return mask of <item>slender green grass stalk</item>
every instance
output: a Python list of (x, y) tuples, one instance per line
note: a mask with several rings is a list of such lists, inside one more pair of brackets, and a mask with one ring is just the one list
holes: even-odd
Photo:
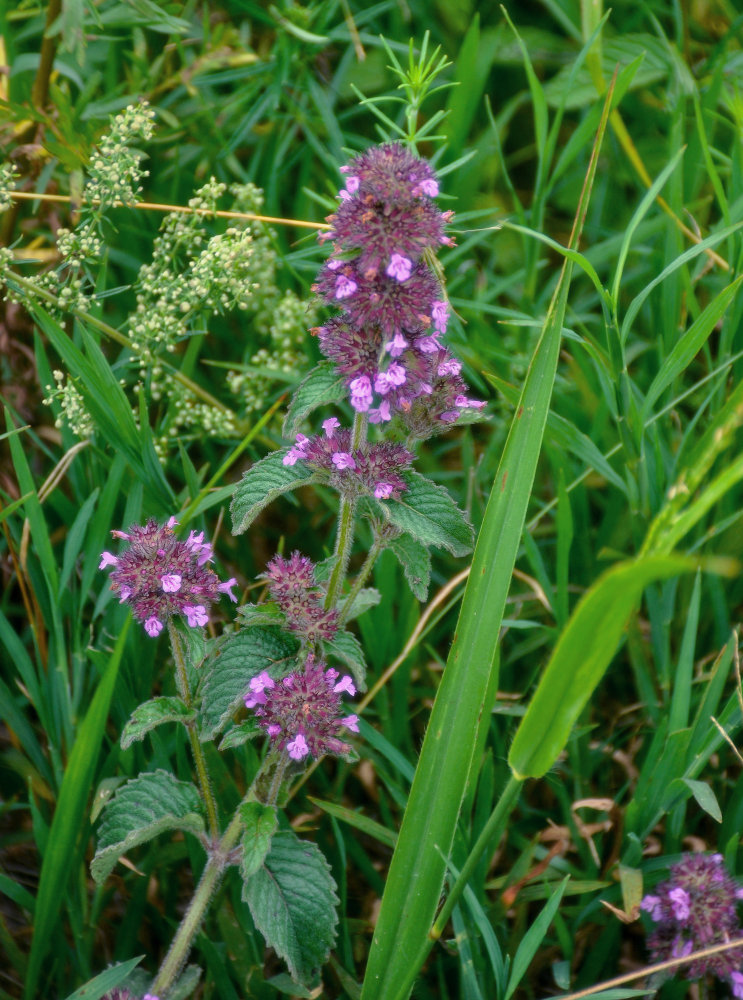
[[(478, 540), (453, 643), (431, 715), (385, 889), (362, 990), (362, 1000), (403, 1000), (410, 992), (436, 911), (459, 812), (473, 764), (473, 754), (479, 728), (490, 712), (497, 685), (495, 665), (498, 635), (530, 496), (554, 382), (573, 262), (566, 259), (541, 335), (533, 356), (495, 480)], [(610, 87), (570, 238), (570, 249), (578, 247), (614, 91)]]

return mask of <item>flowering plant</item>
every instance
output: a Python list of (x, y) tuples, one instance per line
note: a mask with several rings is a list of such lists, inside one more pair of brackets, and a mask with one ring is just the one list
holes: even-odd
[[(472, 527), (445, 490), (412, 470), (416, 444), (456, 423), (476, 419), (485, 404), (469, 397), (460, 365), (443, 342), (450, 311), (435, 254), (437, 247), (454, 242), (445, 230), (453, 215), (435, 207), (439, 186), (431, 165), (401, 143), (385, 143), (353, 158), (341, 171), (346, 181), (321, 242), (333, 245), (314, 287), (321, 299), (340, 310), (314, 331), (325, 358), (300, 384), (289, 407), (284, 431), (294, 442), (254, 464), (235, 487), (232, 504), (234, 534), (244, 532), (267, 503), (300, 485), (323, 484), (340, 495), (334, 555), (319, 567), (299, 552), (270, 559), (265, 575), (270, 602), (239, 607), (238, 627), (215, 640), (205, 638), (212, 607), (222, 595), (237, 603), (235, 577), (222, 582), (212, 567), (215, 552), (202, 531), (182, 532), (176, 516), (111, 532), (126, 545), (120, 553), (102, 552), (99, 568), (110, 570), (111, 588), (153, 640), (166, 630), (172, 646), (177, 696), (156, 697), (135, 710), (121, 737), (126, 747), (166, 721), (187, 728), (199, 788), (162, 770), (142, 774), (122, 785), (104, 808), (92, 873), (101, 882), (125, 850), (168, 828), (195, 834), (207, 854), (204, 872), (165, 961), (148, 988), (160, 999), (180, 994), (197, 970), (182, 971), (194, 936), (226, 868), (237, 865), (243, 880), (243, 897), (266, 940), (286, 962), (294, 982), (311, 989), (335, 939), (337, 891), (321, 851), (280, 826), (278, 813), (283, 783), (309, 760), (329, 755), (357, 759), (351, 739), (360, 732), (359, 718), (344, 702), (366, 686), (363, 650), (345, 624), (379, 596), (364, 586), (378, 557), (387, 547), (399, 558), (414, 595), (423, 600), (429, 584), (431, 544), (462, 555), (472, 546)], [(240, 805), (226, 823), (222, 820), (203, 744), (220, 737), (220, 750), (265, 736), (267, 752)], [(372, 543), (358, 572), (347, 580), (357, 521), (363, 517), (372, 528)], [(318, 408), (332, 405), (353, 415), (350, 428), (335, 414), (321, 420), (322, 432), (306, 435), (299, 429)]]

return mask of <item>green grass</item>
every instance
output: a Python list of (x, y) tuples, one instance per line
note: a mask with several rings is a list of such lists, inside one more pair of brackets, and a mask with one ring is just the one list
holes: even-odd
[[(725, 3), (691, 18), (673, 3), (616, 6), (609, 15), (558, 0), (505, 13), (475, 4), (296, 4), (124, 5), (104, 0), (99, 27), (83, 4), (66, 4), (45, 106), (34, 106), (45, 13), (24, 6), (0, 15), (10, 74), (1, 135), (29, 190), (71, 194), (110, 114), (143, 95), (157, 112), (144, 199), (182, 206), (208, 178), (262, 187), (266, 215), (319, 222), (332, 210), (340, 162), (378, 139), (376, 117), (359, 99), (396, 95), (380, 33), (402, 64), (426, 31), (452, 62), (420, 120), (448, 111), (420, 152), (433, 157), (459, 244), (441, 253), (455, 314), (448, 336), (476, 396), (489, 399), (491, 420), (430, 441), (416, 467), (449, 490), (480, 531), (469, 580), (457, 584), (426, 619), (389, 552), (373, 569), (382, 600), (350, 625), (365, 649), (371, 688), (414, 634), (413, 647), (362, 712), (361, 766), (325, 762), (293, 787), (286, 813), (300, 835), (322, 847), (341, 897), (338, 943), (322, 978), (327, 997), (404, 997), (407, 973), (419, 971), (415, 997), (537, 997), (594, 985), (647, 958), (639, 924), (624, 925), (600, 901), (626, 908), (632, 872), (651, 887), (690, 843), (723, 853), (731, 872), (743, 875), (741, 765), (710, 716), (741, 744), (734, 653), (741, 607), (743, 358), (743, 170), (740, 20)], [(0, 496), (0, 717), (0, 893), (0, 997), (67, 996), (112, 964), (144, 955), (140, 967), (154, 974), (204, 860), (197, 844), (164, 836), (138, 847), (100, 888), (89, 877), (97, 812), (118, 781), (161, 767), (191, 777), (188, 740), (167, 726), (121, 751), (119, 734), (140, 701), (175, 693), (165, 649), (128, 624), (96, 566), (111, 529), (172, 512), (216, 538), (219, 563), (255, 601), (267, 559), (298, 547), (318, 561), (333, 552), (334, 499), (321, 491), (280, 497), (238, 538), (227, 530), (231, 487), (248, 466), (279, 446), (289, 396), (319, 357), (313, 337), (304, 337), (301, 362), (266, 385), (259, 409), (248, 412), (225, 390), (225, 370), (240, 371), (267, 342), (256, 313), (216, 315), (164, 362), (171, 380), (190, 380), (238, 414), (234, 433), (182, 435), (160, 463), (155, 447), (175, 415), (127, 363), (137, 272), (150, 258), (160, 215), (122, 207), (111, 210), (106, 253), (89, 266), (96, 297), (83, 317), (62, 316), (49, 301), (4, 306)], [(233, 873), (189, 959), (205, 969), (197, 997), (280, 996), (282, 966), (265, 951)], [(19, 202), (0, 217), (1, 242), (15, 250), (14, 271), (26, 279), (46, 266), (32, 260), (72, 218), (67, 204)], [(276, 257), (270, 281), (306, 301), (323, 253), (310, 230), (278, 225), (254, 230)], [(96, 428), (84, 446), (41, 400), (58, 367), (73, 375)], [(236, 806), (261, 761), (250, 743), (207, 759), (225, 815)], [(469, 564), (435, 550), (429, 603)], [(402, 125), (400, 105), (382, 103), (383, 112)], [(664, 987), (666, 997), (683, 994), (681, 981)], [(363, 533), (351, 565), (364, 558)], [(228, 224), (209, 219), (209, 236)]]

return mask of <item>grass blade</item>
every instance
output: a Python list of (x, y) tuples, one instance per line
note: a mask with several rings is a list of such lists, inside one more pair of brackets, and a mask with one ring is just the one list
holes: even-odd
[[(369, 958), (362, 994), (363, 1000), (396, 1000), (407, 997), (431, 943), (428, 933), (436, 913), (455, 830), (471, 766), (481, 718), (488, 716), (497, 686), (496, 652), (498, 635), (522, 533), (552, 395), (573, 262), (567, 258), (528, 371), (491, 492), (464, 596), (456, 634), (433, 708), (390, 870)], [(577, 247), (585, 216), (611, 101), (612, 89), (608, 94), (570, 240), (570, 249)]]

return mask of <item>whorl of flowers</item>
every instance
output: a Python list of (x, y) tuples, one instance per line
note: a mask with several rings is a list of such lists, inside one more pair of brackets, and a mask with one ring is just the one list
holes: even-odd
[(323, 422), (324, 434), (311, 437), (298, 434), (294, 445), (283, 458), (283, 465), (293, 465), (299, 460), (326, 474), (328, 483), (346, 496), (372, 495), (378, 499), (396, 499), (408, 488), (401, 474), (413, 463), (414, 455), (401, 445), (388, 442), (372, 444), (365, 443), (357, 448), (352, 448), (351, 433), (348, 429), (340, 429), (339, 421), (332, 416)]
[[(658, 885), (653, 892), (642, 899), (641, 908), (648, 913), (655, 926), (648, 939), (653, 961), (657, 962), (685, 956), (697, 951), (735, 939), (743, 934), (737, 914), (737, 905), (743, 897), (743, 890), (725, 869), (722, 855), (686, 854), (680, 862), (670, 867), (670, 878)], [(743, 948), (738, 948), (695, 960), (682, 968), (686, 979), (695, 980), (711, 973), (728, 982), (735, 997), (743, 999)]]
[(323, 593), (316, 585), (314, 563), (296, 550), (288, 560), (278, 555), (268, 563), (266, 577), (270, 593), (286, 616), (288, 628), (311, 643), (321, 639), (332, 639), (338, 628), (337, 620), (338, 614), (335, 609), (324, 610)]
[(330, 229), (319, 237), (333, 242), (333, 252), (320, 271), (314, 289), (328, 303), (341, 308), (341, 313), (316, 330), (322, 352), (335, 364), (347, 382), (351, 405), (358, 412), (368, 413), (372, 422), (385, 422), (397, 413), (415, 437), (427, 437), (458, 417), (463, 410), (486, 405), (469, 397), (460, 375), (461, 366), (440, 341), (447, 328), (449, 307), (439, 282), (428, 261), (441, 244), (454, 245), (444, 231), (452, 213), (439, 211), (432, 200), (440, 191), (430, 165), (398, 143), (388, 143), (362, 153), (340, 170), (346, 176), (338, 210), (328, 218)]
[(252, 678), (245, 699), (245, 707), (252, 710), (274, 746), (285, 751), (292, 760), (300, 761), (309, 755), (318, 758), (325, 754), (348, 756), (353, 748), (338, 736), (338, 731), (344, 728), (352, 732), (358, 732), (358, 717), (354, 714), (344, 716), (341, 701), (343, 693), (353, 696), (356, 691), (352, 678), (347, 675), (340, 677), (337, 671), (309, 656), (303, 670), (292, 673), (275, 682), (265, 670)]
[(102, 552), (99, 568), (114, 567), (110, 577), (111, 589), (119, 594), (120, 603), (128, 603), (136, 619), (142, 622), (148, 635), (155, 637), (162, 631), (165, 622), (175, 615), (183, 615), (191, 628), (207, 625), (210, 604), (226, 593), (233, 602), (238, 601), (232, 591), (237, 581), (233, 578), (223, 583), (206, 564), (214, 560), (212, 544), (205, 542), (203, 532), (191, 532), (185, 542), (176, 538), (173, 528), (178, 524), (174, 516), (163, 525), (151, 518), (144, 526), (134, 525), (126, 532), (114, 530), (112, 536), (129, 541), (129, 547), (118, 557), (107, 551)]

